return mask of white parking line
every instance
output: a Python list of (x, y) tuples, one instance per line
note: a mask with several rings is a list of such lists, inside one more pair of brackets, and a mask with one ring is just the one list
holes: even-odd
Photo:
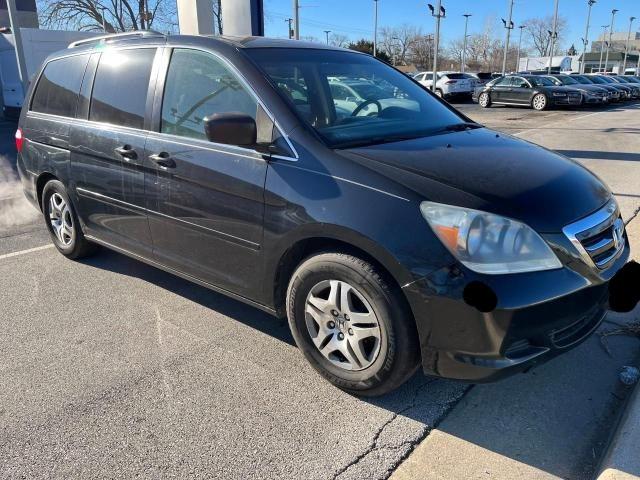
[[(605, 113), (609, 110), (605, 110), (603, 111), (595, 112), (575, 117), (572, 117), (561, 120), (563, 122), (569, 122), (574, 121), (592, 116), (604, 113)], [(513, 134), (513, 136), (519, 136), (539, 129), (535, 128), (532, 128), (530, 129), (524, 130), (520, 132)], [(548, 118), (553, 115), (550, 115), (545, 118)]]
[(44, 250), (55, 247), (53, 246), (55, 245), (51, 244), (42, 246), (33, 248), (1, 255), (0, 256), (0, 260), (1, 260), (27, 254), (30, 253)]

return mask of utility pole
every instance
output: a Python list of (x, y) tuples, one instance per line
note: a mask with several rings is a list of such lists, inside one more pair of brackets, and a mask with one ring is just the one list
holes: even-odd
[(11, 29), (14, 37), (15, 49), (19, 75), (23, 90), (23, 94), (26, 95), (29, 83), (23, 45), (19, 23), (17, 15), (17, 10), (15, 0), (6, 0)]
[(613, 9), (612, 12), (611, 22), (609, 34), (609, 40), (607, 45), (606, 54), (606, 58), (604, 68), (606, 73), (607, 68), (608, 64), (610, 47), (611, 47), (613, 29), (614, 27), (614, 21), (615, 15), (618, 11), (617, 9)]
[(461, 72), (463, 73), (465, 72), (466, 60), (467, 42), (468, 34), (467, 36), (468, 23), (469, 17), (473, 15), (471, 14), (463, 14), (463, 17), (465, 17), (464, 41), (464, 43), (462, 55), (462, 59)]
[(294, 37), (296, 40), (300, 40), (299, 12), (300, 8), (299, 4), (299, 0), (292, 0), (293, 1), (293, 5), (294, 27)]
[(507, 30), (505, 46), (503, 58), (502, 71), (502, 75), (504, 76), (506, 72), (506, 67), (508, 51), (510, 39), (511, 30), (514, 28), (514, 24), (512, 20), (512, 16), (513, 10), (514, 0), (510, 0), (510, 7), (508, 21), (502, 20), (504, 26)]
[(609, 26), (610, 25), (606, 25), (602, 26), (603, 30), (601, 46), (600, 58), (599, 63), (599, 71), (603, 70), (602, 69), (602, 66), (604, 50), (605, 43), (607, 43), (605, 39), (606, 37), (606, 30)]
[(102, 22), (103, 32), (105, 33), (107, 32), (106, 25), (106, 21), (105, 12), (106, 10), (103, 6), (102, 11)]
[(140, 22), (139, 20), (141, 30), (145, 30), (145, 1), (143, 0), (139, 0), (139, 12)]
[(588, 13), (586, 25), (585, 36), (582, 40), (583, 42), (583, 51), (582, 60), (580, 68), (580, 73), (583, 74), (584, 70), (585, 60), (587, 47), (589, 42), (589, 36), (590, 20), (592, 7), (596, 2), (596, 0), (588, 0)]
[(286, 21), (284, 22), (288, 23), (288, 38), (291, 39), (294, 37), (294, 32), (292, 26), (293, 19), (291, 18), (289, 18), (284, 20)]
[(432, 90), (435, 94), (436, 91), (437, 75), (437, 63), (439, 50), (440, 32), (440, 26), (441, 18), (445, 18), (446, 12), (444, 8), (441, 4), (441, 0), (437, 0), (437, 6), (434, 8), (432, 4), (428, 4), (432, 16), (436, 18), (436, 27), (434, 41), (434, 56), (433, 67)]
[(326, 44), (329, 45), (329, 34), (333, 31), (329, 30), (324, 30), (324, 32), (326, 36)]
[(521, 48), (523, 33), (524, 28), (526, 28), (526, 25), (521, 25), (518, 27), (520, 30), (519, 40), (517, 54), (517, 59), (516, 72), (520, 71), (519, 67), (520, 63)]
[(377, 55), (377, 48), (378, 44), (377, 40), (378, 36), (378, 0), (373, 0), (374, 2), (374, 27), (373, 56), (376, 57)]
[(555, 0), (555, 10), (553, 24), (553, 30), (551, 38), (551, 44), (549, 60), (548, 71), (547, 73), (550, 74), (552, 65), (553, 57), (555, 53), (555, 46), (557, 39), (558, 35), (557, 30), (558, 18), (558, 14), (559, 0)]
[(629, 49), (629, 45), (631, 34), (632, 25), (633, 21), (637, 18), (632, 16), (630, 19), (628, 34), (627, 40), (626, 43), (624, 59), (623, 64), (622, 73), (623, 75), (626, 71), (627, 58)]

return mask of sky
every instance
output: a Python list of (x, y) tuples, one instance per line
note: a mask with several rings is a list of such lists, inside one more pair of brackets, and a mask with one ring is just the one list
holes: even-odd
[[(331, 30), (337, 34), (347, 35), (353, 39), (373, 37), (373, 0), (300, 0), (300, 35), (325, 40), (324, 30)], [(462, 37), (464, 32), (464, 13), (470, 13), (468, 33), (481, 32), (488, 17), (500, 22), (500, 18), (508, 18), (509, 0), (441, 0), (447, 14), (441, 24), (441, 33), (444, 44), (451, 40)], [(427, 3), (437, 4), (437, 0), (378, 0), (379, 27), (408, 24), (420, 27), (424, 33), (433, 33), (434, 21), (427, 7)], [(640, 19), (640, 0), (598, 0), (592, 9), (590, 40), (594, 40), (603, 32), (601, 26), (610, 24), (612, 8), (618, 9), (614, 24), (614, 31), (628, 31), (630, 17), (635, 16)], [(573, 43), (580, 50), (585, 31), (587, 12), (587, 0), (559, 0), (559, 15), (567, 19), (568, 25), (565, 43), (567, 47)], [(287, 25), (285, 19), (292, 16), (292, 0), (264, 0), (265, 20), (265, 32), (268, 37), (287, 37)], [(514, 0), (513, 20), (517, 28), (528, 18), (553, 15), (555, 0)], [(634, 20), (634, 27), (640, 31), (640, 20)]]

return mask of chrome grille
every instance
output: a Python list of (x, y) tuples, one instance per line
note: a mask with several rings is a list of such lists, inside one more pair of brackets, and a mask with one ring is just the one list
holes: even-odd
[(593, 214), (578, 221), (564, 228), (563, 231), (578, 251), (586, 263), (601, 269), (607, 268), (620, 254), (624, 249), (626, 241), (625, 234), (625, 226), (615, 200), (611, 200), (607, 205)]

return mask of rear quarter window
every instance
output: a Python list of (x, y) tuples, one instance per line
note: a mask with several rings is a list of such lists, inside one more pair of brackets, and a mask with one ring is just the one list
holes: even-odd
[(45, 67), (41, 75), (35, 90), (31, 104), (31, 110), (36, 112), (75, 118), (80, 89), (89, 55), (77, 55), (50, 61)]

